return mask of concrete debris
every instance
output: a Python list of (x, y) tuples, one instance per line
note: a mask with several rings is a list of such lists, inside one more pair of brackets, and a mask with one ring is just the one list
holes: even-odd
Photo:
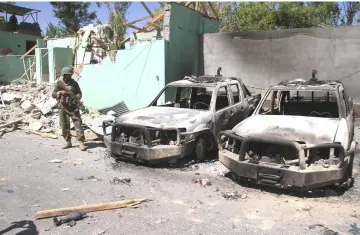
[(21, 103), (21, 107), (24, 111), (26, 113), (30, 113), (35, 107), (29, 100), (25, 100), (25, 101)]
[(236, 191), (234, 192), (226, 192), (224, 193), (223, 191), (222, 195), (225, 199), (230, 200), (246, 199), (247, 197), (247, 195), (245, 194), (240, 194)]
[[(83, 116), (83, 123), (87, 126), (95, 133), (99, 135), (103, 135), (103, 131), (102, 126), (103, 121), (108, 120), (115, 120), (115, 117), (111, 115), (99, 115), (94, 118), (92, 118), (86, 115), (87, 116)], [(106, 132), (109, 133), (111, 133), (111, 126), (110, 126), (106, 128)]]
[(3, 93), (2, 95), (2, 99), (4, 102), (5, 103), (9, 103), (17, 101), (19, 101), (23, 98), (21, 97), (23, 96), (12, 93)]
[(28, 128), (28, 129), (32, 130), (37, 131), (41, 129), (43, 124), (42, 123), (41, 121), (32, 121), (34, 122), (30, 122)]
[(120, 178), (114, 177), (112, 181), (109, 182), (112, 184), (118, 184), (122, 183), (124, 184), (128, 184), (132, 181), (131, 180), (130, 178)]
[[(45, 138), (59, 138), (62, 134), (59, 122), (59, 115), (57, 101), (52, 98), (53, 85), (49, 84), (44, 84), (38, 85), (31, 83), (26, 84), (18, 85), (13, 84), (0, 86), (1, 101), (0, 102), (0, 134), (11, 132), (10, 130), (2, 130), (6, 127), (17, 127), (13, 130), (21, 129)], [(115, 118), (114, 114), (117, 114), (112, 110), (108, 111), (108, 115), (103, 115), (96, 111), (89, 112), (88, 110), (82, 110), (85, 112), (81, 112), (84, 125), (90, 129), (85, 128), (84, 133), (87, 140), (96, 140), (103, 135), (102, 126), (102, 120), (114, 120)], [(18, 128), (19, 123), (21, 123), (28, 126), (24, 128)], [(106, 131), (111, 132), (111, 126)], [(73, 123), (71, 122), (71, 127), (73, 127)]]
[(205, 178), (200, 180), (200, 185), (206, 187), (204, 186), (208, 186), (212, 185), (211, 181)]
[(58, 159), (52, 159), (54, 160), (50, 160), (47, 162), (52, 163), (62, 163), (62, 160)]
[(330, 229), (326, 226), (322, 224), (315, 224), (308, 226), (309, 228), (310, 229), (317, 234), (328, 235), (339, 235), (339, 233), (335, 231)]
[(109, 116), (115, 116), (116, 114), (117, 113), (112, 110), (111, 110), (109, 111), (108, 111), (106, 115)]

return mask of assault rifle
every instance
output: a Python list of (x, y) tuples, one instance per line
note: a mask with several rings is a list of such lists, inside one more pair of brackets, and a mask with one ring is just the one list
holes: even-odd
[(66, 99), (65, 103), (69, 106), (72, 107), (76, 106), (75, 110), (78, 110), (83, 104), (76, 96), (72, 91), (70, 87), (66, 85), (62, 77), (60, 77), (57, 82), (60, 87), (64, 90), (66, 91)]

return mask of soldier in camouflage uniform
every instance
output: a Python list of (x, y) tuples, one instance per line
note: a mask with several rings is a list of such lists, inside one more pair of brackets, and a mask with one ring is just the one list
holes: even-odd
[[(81, 126), (82, 125), (82, 121), (79, 110), (79, 106), (76, 102), (80, 101), (82, 97), (82, 92), (77, 82), (71, 78), (73, 73), (72, 67), (64, 67), (61, 71), (61, 77), (56, 81), (52, 97), (58, 101), (59, 107), (59, 111), (60, 123), (62, 130), (62, 134), (66, 142), (63, 148), (64, 149), (72, 147), (70, 129), (70, 118), (72, 119), (77, 134), (77, 138), (79, 143), (79, 147), (82, 151), (86, 150), (84, 143), (85, 138), (84, 133)], [(68, 101), (73, 99), (71, 99), (71, 95), (75, 95), (76, 99), (71, 102)], [(66, 87), (63, 86), (66, 85)], [(67, 88), (67, 90), (64, 89)]]

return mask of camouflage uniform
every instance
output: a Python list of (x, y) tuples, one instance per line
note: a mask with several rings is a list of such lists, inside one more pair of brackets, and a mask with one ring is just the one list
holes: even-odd
[[(59, 80), (55, 84), (54, 90), (51, 96), (58, 101), (59, 107), (59, 111), (60, 125), (62, 129), (62, 134), (67, 143), (67, 145), (63, 148), (71, 147), (70, 121), (69, 119), (71, 118), (74, 124), (75, 130), (77, 134), (77, 138), (79, 142), (79, 146), (81, 149), (85, 148), (83, 144), (84, 140), (85, 140), (84, 133), (81, 126), (82, 122), (81, 116), (79, 111), (75, 105), (67, 104), (66, 101), (67, 96), (65, 93), (64, 95), (58, 94), (58, 91), (64, 90), (59, 83)], [(63, 79), (66, 86), (70, 89), (79, 101), (82, 97), (82, 92), (78, 84), (75, 80), (71, 79), (67, 80)]]

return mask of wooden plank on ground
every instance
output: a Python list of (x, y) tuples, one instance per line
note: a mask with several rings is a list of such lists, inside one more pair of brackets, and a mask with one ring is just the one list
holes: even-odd
[(133, 200), (126, 200), (111, 202), (100, 203), (96, 204), (84, 205), (80, 206), (63, 208), (40, 211), (36, 212), (35, 217), (36, 219), (40, 219), (52, 217), (61, 216), (67, 215), (73, 212), (78, 212), (85, 213), (99, 211), (116, 209), (123, 208), (134, 205), (136, 205), (143, 202), (148, 201), (148, 199), (135, 199)]

